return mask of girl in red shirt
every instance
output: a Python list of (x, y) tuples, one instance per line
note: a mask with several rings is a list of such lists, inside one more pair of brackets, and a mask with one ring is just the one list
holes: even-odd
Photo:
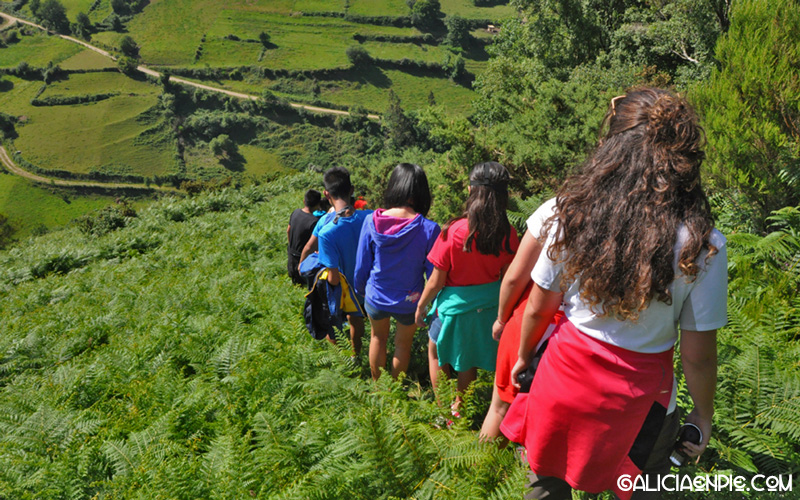
[[(511, 262), (519, 244), (518, 236), (509, 223), (506, 214), (509, 175), (504, 166), (496, 162), (485, 162), (475, 166), (470, 174), (469, 194), (463, 215), (446, 224), (428, 256), (428, 260), (435, 266), (417, 306), (416, 323), (423, 327), (428, 305), (436, 298), (435, 312), (437, 316), (430, 328), (429, 359), (432, 385), (436, 388), (439, 366), (451, 365), (458, 374), (457, 390), (462, 394), (477, 377), (477, 368), (494, 371), (497, 353), (497, 343), (492, 337), (492, 326), (497, 308), (501, 275)], [(456, 413), (462, 399), (458, 396), (452, 410)]]

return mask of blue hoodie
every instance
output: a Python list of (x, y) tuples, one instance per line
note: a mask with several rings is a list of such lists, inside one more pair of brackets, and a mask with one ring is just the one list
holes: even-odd
[(421, 215), (408, 219), (384, 216), (381, 208), (365, 218), (360, 236), (356, 261), (355, 288), (357, 293), (364, 296), (371, 306), (382, 311), (403, 314), (415, 312), (424, 284), (423, 275), (430, 276), (434, 266), (427, 260), (427, 256), (440, 232), (439, 226)]

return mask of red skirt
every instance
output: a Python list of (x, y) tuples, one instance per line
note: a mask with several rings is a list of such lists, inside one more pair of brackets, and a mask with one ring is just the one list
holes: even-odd
[(660, 429), (660, 423), (653, 424), (653, 415), (663, 420), (671, 394), (673, 382), (673, 350), (655, 354), (637, 353), (599, 341), (582, 333), (564, 317), (559, 322), (538, 368), (529, 395), (518, 397), (511, 406), (501, 426), (502, 432), (511, 440), (525, 445), (530, 466), (537, 475), (561, 478), (578, 490), (594, 493), (611, 490), (624, 500), (632, 494), (617, 489), (617, 478), (624, 473), (634, 477), (642, 472), (641, 443), (651, 438), (642, 435), (647, 428)]
[[(495, 382), (500, 399), (505, 402), (511, 404), (517, 395), (517, 390), (511, 383), (511, 371), (518, 358), (522, 320), (532, 286), (532, 281), (525, 290), (520, 298), (504, 328), (499, 342), (496, 369)], [(551, 325), (542, 337), (545, 338), (550, 335), (555, 325), (564, 314), (560, 309), (553, 317)]]

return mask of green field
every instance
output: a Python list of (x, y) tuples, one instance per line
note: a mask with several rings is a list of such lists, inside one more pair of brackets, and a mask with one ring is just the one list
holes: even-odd
[(136, 137), (154, 125), (139, 119), (141, 114), (155, 105), (160, 89), (155, 86), (130, 79), (118, 73), (72, 74), (68, 79), (50, 84), (41, 96), (46, 97), (119, 92), (119, 96), (91, 104), (60, 106), (31, 106), (30, 101), (42, 86), (41, 82), (7, 78), (13, 87), (9, 91), (0, 93), (0, 105), (5, 112), (25, 117), (25, 123), (17, 126), (18, 137), (15, 141), (15, 149), (20, 150), (26, 160), (42, 168), (84, 173), (98, 167), (107, 166), (148, 176), (166, 173), (173, 162), (173, 151), (162, 144), (144, 143)]
[(514, 15), (514, 9), (508, 3), (486, 7), (475, 7), (471, 0), (440, 0), (441, 8), (442, 12), (448, 15), (452, 15), (456, 14), (464, 18), (477, 19), (490, 19), (498, 21)]
[(350, 0), (349, 13), (370, 16), (406, 16), (410, 12), (405, 0), (384, 0), (379, 2), (374, 0)]
[(188, 173), (201, 179), (211, 179), (229, 176), (237, 172), (244, 172), (257, 178), (286, 171), (277, 155), (260, 147), (248, 145), (238, 145), (239, 157), (228, 160), (214, 157), (206, 144), (199, 144), (187, 149), (184, 155)]
[(71, 70), (72, 69), (101, 69), (105, 68), (116, 67), (115, 63), (111, 59), (91, 50), (86, 49), (61, 62), (60, 65), (63, 69)]
[(14, 67), (25, 60), (29, 65), (38, 67), (45, 66), (50, 62), (58, 64), (84, 50), (77, 45), (64, 40), (58, 37), (47, 35), (42, 32), (38, 32), (31, 36), (21, 36), (19, 42), (9, 47), (0, 48), (0, 67), (9, 68)]
[(74, 219), (90, 211), (102, 208), (114, 202), (115, 196), (85, 195), (74, 195), (62, 190), (55, 192), (53, 188), (39, 185), (31, 181), (2, 171), (0, 175), (0, 212), (8, 217), (12, 226), (16, 231), (13, 236), (19, 240), (30, 235), (32, 230), (42, 226), (51, 229), (62, 226)]
[(40, 167), (51, 169), (61, 169), (81, 173), (89, 172), (93, 167), (110, 166), (121, 168), (129, 167), (131, 172), (149, 176), (166, 173), (171, 165), (173, 153), (167, 148), (137, 143), (136, 138), (150, 126), (139, 122), (139, 115), (155, 105), (155, 98), (151, 96), (113, 97), (93, 104), (41, 108), (31, 112), (30, 122), (20, 129), (20, 138), (15, 141), (16, 146), (27, 160)]

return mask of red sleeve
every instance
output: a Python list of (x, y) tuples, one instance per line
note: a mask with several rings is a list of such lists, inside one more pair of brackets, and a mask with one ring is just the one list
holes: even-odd
[(441, 233), (434, 243), (432, 248), (428, 255), (428, 260), (436, 267), (445, 271), (450, 272), (452, 267), (451, 256), (451, 247), (453, 238), (443, 239), (443, 233)]

